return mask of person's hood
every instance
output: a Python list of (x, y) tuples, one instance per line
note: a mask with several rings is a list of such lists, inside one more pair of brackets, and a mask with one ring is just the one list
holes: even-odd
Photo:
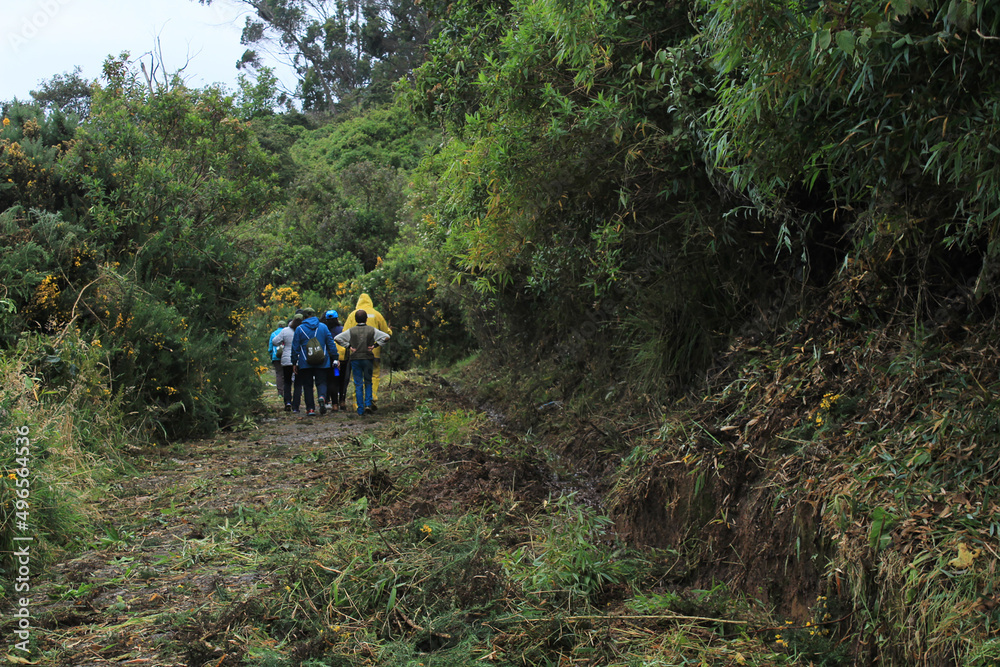
[(356, 310), (363, 309), (367, 313), (371, 314), (374, 310), (374, 306), (372, 301), (370, 297), (367, 293), (362, 293), (359, 297), (356, 307)]
[(318, 329), (319, 323), (318, 317), (314, 316), (306, 319), (300, 324), (300, 327), (305, 327), (305, 331), (313, 333)]

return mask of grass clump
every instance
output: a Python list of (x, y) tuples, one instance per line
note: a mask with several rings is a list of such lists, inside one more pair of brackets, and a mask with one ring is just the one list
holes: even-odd
[(559, 608), (559, 601), (570, 602), (573, 597), (579, 597), (586, 603), (593, 600), (608, 587), (632, 580), (642, 567), (642, 561), (628, 560), (625, 546), (615, 543), (610, 531), (612, 520), (580, 504), (573, 493), (560, 496), (553, 501), (538, 532), (533, 532), (529, 542), (517, 547), (504, 562), (506, 575), (514, 582), (520, 584), (527, 593), (544, 596), (547, 603)]
[(129, 468), (124, 455), (133, 449), (133, 430), (127, 426), (120, 403), (111, 397), (102, 348), (69, 332), (57, 353), (41, 338), (25, 337), (12, 353), (0, 355), (0, 430), (10, 436), (9, 444), (0, 451), (0, 576), (5, 597), (12, 593), (11, 579), (18, 568), (11, 558), (16, 537), (31, 539), (32, 571), (37, 574), (54, 555), (85, 539), (91, 526), (101, 519), (101, 512), (89, 503), (116, 472)]

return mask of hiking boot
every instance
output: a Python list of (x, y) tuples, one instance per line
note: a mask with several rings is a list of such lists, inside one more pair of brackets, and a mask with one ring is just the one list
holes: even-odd
[(373, 402), (365, 409), (372, 412), (377, 412), (378, 408), (374, 402)]
[(326, 403), (320, 400), (319, 405), (319, 411), (320, 415), (325, 415), (326, 413)]
[(291, 404), (286, 404), (284, 407), (284, 411), (286, 412), (290, 412), (292, 411), (292, 407)]
[(311, 417), (314, 416), (315, 416), (315, 410), (310, 409), (309, 411), (308, 409), (307, 416)]
[(339, 403), (341, 411), (346, 411), (346, 401), (342, 401)]
[(365, 409), (362, 407), (358, 407), (357, 412), (358, 415), (360, 416), (364, 416), (365, 412)]

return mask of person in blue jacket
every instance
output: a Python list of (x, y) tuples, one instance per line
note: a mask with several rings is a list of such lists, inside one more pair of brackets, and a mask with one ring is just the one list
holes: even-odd
[[(326, 382), (328, 369), (333, 361), (337, 359), (337, 348), (329, 328), (318, 320), (313, 309), (307, 308), (303, 310), (303, 321), (295, 331), (292, 349), (292, 361), (296, 379), (304, 390), (307, 416), (315, 416), (315, 407), (313, 399), (313, 383), (316, 382), (320, 414), (325, 414), (327, 389)], [(324, 354), (323, 360), (315, 364), (309, 364), (307, 344), (313, 337), (318, 340)]]

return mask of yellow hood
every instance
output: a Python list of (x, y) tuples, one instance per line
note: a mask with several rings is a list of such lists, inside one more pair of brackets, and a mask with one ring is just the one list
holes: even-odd
[[(368, 324), (383, 331), (384, 332), (391, 335), (392, 331), (383, 315), (374, 308), (371, 297), (366, 293), (362, 293), (359, 297), (355, 311), (352, 311), (343, 325), (345, 330), (350, 328), (356, 325), (356, 314), (357, 310), (364, 310), (368, 315)], [(379, 356), (379, 348), (376, 348), (376, 356)]]

